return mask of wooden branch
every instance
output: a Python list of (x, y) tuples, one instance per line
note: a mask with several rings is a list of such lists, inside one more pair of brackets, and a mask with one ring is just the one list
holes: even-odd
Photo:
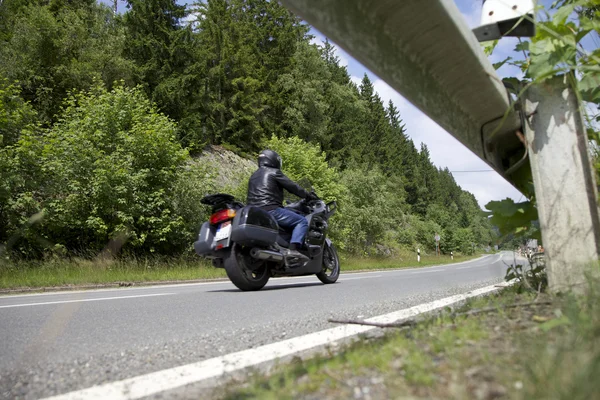
[(370, 322), (362, 320), (342, 320), (328, 319), (328, 322), (332, 323), (347, 324), (352, 324), (369, 326), (373, 326), (381, 328), (398, 328), (411, 327), (416, 325), (416, 321), (411, 319), (399, 322), (389, 323), (384, 323)]
[(553, 304), (549, 301), (538, 302), (534, 301), (535, 302), (522, 303), (518, 303), (506, 305), (498, 307), (488, 307), (477, 309), (470, 310), (466, 312), (454, 314), (458, 316), (463, 315), (471, 315), (489, 312), (499, 311), (500, 309), (513, 308), (525, 307), (529, 307)]
[[(334, 319), (328, 319), (328, 322), (342, 324), (351, 324), (377, 327), (382, 328), (404, 328), (413, 327), (418, 323), (413, 319), (409, 319), (404, 321), (389, 323), (384, 323), (372, 322), (361, 320), (354, 320), (342, 319), (338, 320)], [(491, 312), (495, 312), (500, 310), (509, 308), (530, 307), (553, 304), (551, 301), (544, 301), (540, 302), (534, 301), (532, 302), (511, 304), (494, 307), (488, 307), (477, 309), (473, 309), (466, 312), (453, 314), (456, 316), (473, 315), (477, 314)]]

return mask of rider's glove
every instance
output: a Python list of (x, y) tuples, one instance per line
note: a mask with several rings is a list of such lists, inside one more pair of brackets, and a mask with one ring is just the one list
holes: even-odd
[(314, 191), (313, 191), (309, 192), (309, 193), (307, 197), (307, 200), (313, 201), (314, 200), (318, 200), (319, 198)]

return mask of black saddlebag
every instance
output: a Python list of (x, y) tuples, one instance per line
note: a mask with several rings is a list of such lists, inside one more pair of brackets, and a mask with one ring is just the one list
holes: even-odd
[(232, 241), (244, 245), (253, 245), (266, 246), (276, 243), (278, 232), (278, 226), (276, 220), (267, 212), (257, 207), (247, 206), (237, 211), (237, 214), (233, 220), (231, 238)]

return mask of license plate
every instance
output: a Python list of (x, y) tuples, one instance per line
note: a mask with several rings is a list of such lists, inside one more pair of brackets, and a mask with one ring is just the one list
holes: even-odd
[(217, 229), (215, 236), (215, 241), (220, 241), (229, 238), (229, 237), (231, 233), (232, 226), (230, 221), (226, 221), (221, 224)]

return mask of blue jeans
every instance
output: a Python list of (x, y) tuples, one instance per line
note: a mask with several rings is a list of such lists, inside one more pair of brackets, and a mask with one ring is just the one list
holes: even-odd
[(292, 233), (292, 237), (290, 242), (301, 246), (308, 229), (308, 222), (306, 218), (292, 211), (282, 208), (277, 208), (268, 212), (277, 220), (279, 227), (288, 231), (293, 229)]

